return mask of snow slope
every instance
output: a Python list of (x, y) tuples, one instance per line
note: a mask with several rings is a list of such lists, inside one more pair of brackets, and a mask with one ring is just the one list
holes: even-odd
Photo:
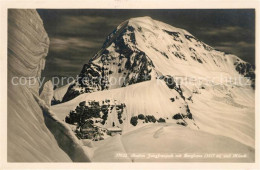
[(201, 130), (207, 131), (207, 132), (230, 137), (236, 140), (253, 148), (255, 147), (255, 97), (254, 90), (250, 87), (236, 87), (221, 85), (216, 85), (212, 87), (206, 87), (206, 89), (200, 89), (200, 94), (194, 94), (192, 98), (194, 103), (189, 103), (190, 110), (193, 114), (193, 116)]
[[(50, 105), (50, 99), (52, 99), (52, 91), (50, 83), (45, 84), (43, 92), (41, 96), (44, 100), (41, 99), (39, 95), (39, 83), (35, 79), (41, 76), (41, 72), (44, 68), (45, 58), (48, 52), (49, 42), (48, 36), (44, 29), (42, 21), (36, 10), (14, 9), (9, 9), (8, 12), (8, 119), (7, 128), (8, 132), (7, 137), (8, 142), (7, 151), (7, 156), (8, 162), (60, 162), (83, 161), (89, 161), (88, 155), (80, 144), (71, 133), (71, 130), (62, 124), (62, 122), (55, 118), (55, 113), (48, 112), (48, 105)], [(23, 81), (19, 85), (18, 78), (20, 77), (25, 77), (27, 81)], [(69, 152), (66, 148), (71, 150)]]
[[(254, 67), (235, 56), (218, 51), (197, 39), (185, 30), (174, 27), (147, 17), (129, 19), (122, 23), (109, 35), (100, 51), (93, 57), (89, 63), (84, 65), (80, 74), (81, 78), (69, 87), (63, 99), (63, 103), (50, 107), (61, 121), (83, 101), (97, 101), (101, 103), (107, 100), (113, 105), (122, 103), (126, 106), (122, 115), (123, 122), (121, 125), (115, 111), (110, 110), (104, 127), (112, 126), (112, 122), (123, 130), (122, 143), (120, 137), (114, 137), (101, 142), (93, 159), (98, 161), (107, 159), (100, 153), (106, 147), (112, 148), (106, 152), (113, 153), (120, 151), (128, 153), (134, 151), (135, 146), (143, 152), (152, 152), (156, 145), (163, 145), (165, 141), (169, 141), (165, 147), (158, 150), (163, 152), (168, 148), (170, 152), (188, 151), (197, 152), (204, 146), (209, 146), (202, 152), (222, 152), (226, 150), (232, 152), (240, 152), (248, 154), (247, 162), (254, 160), (255, 136), (255, 100), (254, 81)], [(137, 126), (133, 126), (130, 122), (131, 118), (140, 114), (153, 116), (157, 119), (164, 118), (167, 124), (179, 124), (163, 128), (162, 133), (167, 133), (156, 142), (154, 138), (145, 138), (146, 135), (157, 134), (157, 127), (166, 126), (156, 123), (149, 126), (141, 119), (137, 119)], [(126, 142), (140, 138), (139, 143), (147, 147), (143, 150), (133, 141), (133, 145)], [(197, 141), (193, 143), (181, 136), (183, 133)], [(247, 84), (240, 84), (233, 81), (238, 79)], [(226, 77), (232, 79), (232, 83), (224, 81)], [(182, 146), (187, 144), (182, 151), (176, 146)], [(178, 140), (172, 136), (180, 136)], [(208, 141), (208, 145), (204, 140), (204, 136)], [(115, 147), (111, 142), (119, 144)]]
[[(193, 116), (194, 120), (185, 119), (188, 123), (190, 128), (202, 130), (213, 134), (226, 136), (238, 141), (253, 148), (254, 148), (254, 92), (251, 87), (246, 88), (242, 87), (234, 87), (223, 85), (205, 86), (205, 89), (200, 88), (196, 88), (196, 86), (183, 86), (185, 98), (192, 96), (192, 101), (187, 100), (185, 101), (180, 98), (176, 99), (179, 94), (173, 89), (169, 89), (162, 80), (154, 80), (150, 81), (147, 81), (122, 88), (83, 94), (70, 101), (60, 104), (52, 106), (51, 108), (61, 120), (64, 120), (71, 110), (74, 110), (79, 103), (83, 101), (102, 101), (108, 99), (115, 100), (119, 103), (125, 103), (126, 108), (122, 116), (124, 124), (115, 124), (122, 128), (124, 132), (131, 130), (132, 126), (130, 122), (131, 117), (136, 116), (141, 113), (145, 115), (153, 115), (158, 119), (159, 117), (166, 119), (166, 122), (178, 122), (171, 118), (177, 113), (181, 113), (185, 114), (185, 103), (187, 103)], [(169, 99), (173, 97), (177, 100), (173, 102)], [(139, 126), (144, 121), (139, 121)], [(194, 89), (196, 89), (196, 93), (192, 93)], [(113, 122), (118, 122), (115, 118)], [(231, 99), (230, 95), (233, 96)]]
[[(173, 124), (157, 124), (155, 125), (148, 125), (120, 136), (120, 135), (114, 137), (96, 144), (97, 149), (94, 151), (93, 161), (102, 162), (158, 162), (212, 162), (254, 162), (254, 149), (238, 142), (230, 138), (226, 137), (213, 135), (205, 132), (188, 129), (184, 127)], [(205, 157), (207, 154), (215, 154), (213, 157)], [(222, 157), (216, 159), (216, 154), (220, 154)], [(233, 155), (229, 158), (224, 158), (224, 155), (229, 155)], [(239, 158), (235, 157), (236, 154), (244, 155)], [(179, 154), (183, 157), (176, 157), (171, 155), (177, 155)]]
[(13, 87), (9, 86), (8, 91), (8, 127), (7, 125), (8, 132), (7, 136), (8, 144), (7, 148), (8, 154), (8, 161), (11, 162), (57, 162), (72, 161), (69, 157), (59, 146), (53, 135), (46, 126), (44, 120), (42, 110), (38, 104), (33, 97), (32, 93), (28, 87), (21, 86)]
[(71, 161), (67, 154), (60, 149), (54, 137), (45, 124), (41, 108), (35, 100), (32, 93), (38, 90), (37, 84), (34, 86), (24, 85), (12, 85), (11, 83), (12, 77), (17, 76), (33, 77), (40, 76), (41, 70), (43, 69), (45, 61), (45, 57), (48, 51), (49, 39), (43, 27), (42, 21), (35, 10), (9, 10), (8, 25), (8, 84), (8, 153), (8, 161), (15, 162), (36, 161), (34, 162), (43, 161)]
[[(122, 116), (124, 124), (118, 124), (117, 117), (113, 119), (117, 126), (122, 127), (126, 132), (130, 124), (130, 120), (132, 116), (136, 116), (139, 114), (152, 115), (159, 119), (161, 117), (175, 122), (171, 117), (177, 113), (181, 113), (186, 114), (186, 103), (175, 90), (169, 89), (166, 85), (164, 81), (160, 80), (155, 80), (151, 81), (148, 81), (121, 88), (109, 90), (83, 94), (70, 101), (60, 104), (52, 106), (51, 108), (57, 115), (61, 120), (65, 120), (65, 118), (69, 113), (70, 110), (74, 110), (79, 103), (83, 101), (91, 101), (89, 100), (102, 101), (108, 99), (117, 103), (123, 103), (127, 106)], [(178, 96), (175, 102), (171, 102), (170, 98)], [(113, 115), (113, 109), (110, 114)], [(193, 126), (193, 122), (189, 125)]]
[(88, 151), (80, 139), (79, 141), (78, 139), (67, 124), (57, 118), (56, 114), (50, 110), (49, 106), (45, 101), (40, 98), (34, 92), (34, 97), (37, 102), (42, 109), (45, 123), (49, 130), (51, 131), (55, 138), (60, 148), (67, 153), (71, 160), (75, 162), (89, 162), (90, 160)]

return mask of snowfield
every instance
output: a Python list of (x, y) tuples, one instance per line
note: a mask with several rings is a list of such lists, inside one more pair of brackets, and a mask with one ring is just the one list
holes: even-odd
[[(168, 153), (184, 152), (197, 153), (224, 153), (228, 152), (235, 153), (245, 153), (249, 156), (242, 161), (254, 161), (254, 108), (252, 95), (254, 96), (253, 90), (249, 88), (220, 86), (208, 87), (205, 89), (197, 89), (201, 94), (193, 94), (193, 102), (189, 102), (190, 109), (192, 113), (197, 126), (194, 126), (192, 122), (189, 123), (189, 127), (183, 127), (180, 125), (175, 125), (176, 120), (171, 119), (175, 112), (179, 112), (178, 101), (174, 102), (170, 102), (170, 97), (177, 95), (175, 91), (170, 89), (160, 80), (156, 80), (136, 84), (122, 88), (91, 93), (83, 94), (70, 101), (57, 105), (50, 107), (62, 121), (68, 115), (70, 110), (74, 110), (80, 101), (100, 101), (108, 99), (118, 101), (126, 104), (126, 110), (123, 115), (124, 121), (123, 125), (117, 123), (115, 124), (123, 129), (122, 141), (130, 141), (127, 143), (119, 143), (121, 138), (120, 136), (109, 138), (102, 142), (103, 144), (95, 152), (93, 161), (117, 161), (111, 154), (116, 154), (117, 152), (130, 153), (137, 151), (140, 153), (146, 153), (155, 152), (154, 148), (158, 148), (158, 152), (164, 153), (166, 149)], [(152, 124), (146, 126), (142, 121), (138, 120), (138, 125), (134, 128), (130, 123), (131, 116), (136, 116), (140, 113), (147, 115), (153, 115), (157, 118), (162, 117), (166, 119), (167, 124), (159, 123)], [(159, 127), (163, 127), (163, 139), (158, 137), (153, 146), (152, 142), (156, 138), (141, 138), (151, 133), (160, 134), (155, 132)], [(231, 99), (227, 97), (225, 88), (230, 89), (229, 93), (235, 97)], [(103, 149), (107, 147), (108, 155), (104, 155)], [(141, 159), (140, 161), (157, 161), (155, 160)], [(183, 93), (188, 95), (189, 87)], [(126, 161), (129, 159), (120, 159), (119, 161)], [(241, 161), (234, 158), (232, 161)], [(173, 161), (171, 158), (164, 161)], [(221, 161), (229, 161), (229, 159), (224, 159)], [(212, 161), (218, 161), (218, 159), (212, 159)], [(243, 93), (236, 94), (241, 90)], [(167, 147), (164, 143), (168, 141)], [(187, 146), (183, 146), (180, 144), (187, 144)], [(113, 125), (109, 121), (110, 127)], [(139, 150), (139, 146), (144, 148)], [(183, 159), (182, 161), (191, 161)], [(198, 159), (192, 159), (193, 162)], [(113, 122), (117, 122), (115, 118)], [(132, 141), (138, 139), (136, 142)]]
[[(9, 162), (106, 162), (201, 162), (255, 162), (255, 112), (254, 67), (233, 55), (229, 55), (214, 49), (196, 38), (186, 31), (146, 17), (129, 19), (118, 26), (106, 39), (103, 46), (89, 62), (84, 65), (79, 75), (82, 78), (63, 87), (53, 90), (53, 86), (50, 81), (45, 84), (42, 93), (39, 95), (39, 84), (12, 85), (11, 81), (13, 76), (39, 77), (45, 64), (45, 58), (48, 52), (49, 40), (41, 19), (35, 10), (10, 10), (8, 20), (8, 153), (7, 157)], [(122, 135), (109, 136), (105, 133), (104, 140), (96, 141), (77, 138), (75, 134), (76, 124), (65, 120), (67, 115), (84, 101), (88, 104), (92, 102), (106, 111), (106, 115), (100, 108), (98, 116), (89, 118), (96, 127), (106, 129), (113, 127), (122, 129)], [(248, 81), (249, 85), (245, 86), (240, 84), (228, 84), (217, 79), (210, 84), (205, 80), (201, 81), (197, 78), (215, 78), (220, 76), (233, 78), (241, 76), (244, 82)], [(156, 122), (145, 122), (144, 118), (137, 118), (141, 113), (143, 117), (155, 116)], [(177, 77), (192, 79), (192, 82), (183, 82), (178, 84)], [(126, 81), (116, 84), (112, 84), (111, 79), (118, 80), (123, 77)], [(51, 99), (62, 101), (62, 103), (50, 106), (52, 102)], [(137, 120), (135, 126), (131, 120), (134, 116)], [(159, 124), (159, 119), (166, 121)], [(168, 83), (169, 78), (174, 84)], [(96, 81), (101, 77), (103, 81)]]
[[(173, 124), (165, 123), (167, 124), (156, 124), (148, 125), (120, 136), (120, 135), (113, 137), (96, 144), (97, 148), (94, 153), (93, 161), (102, 162), (153, 162), (179, 162), (177, 161), (186, 162), (209, 162), (207, 161), (216, 162), (220, 161), (223, 162), (250, 162), (254, 161), (254, 149), (230, 138), (222, 136), (214, 135), (201, 131), (191, 129)], [(221, 158), (211, 157), (213, 158), (206, 157), (206, 154), (222, 154)], [(231, 154), (232, 158), (223, 158), (224, 155), (228, 155)], [(176, 155), (180, 154), (183, 157), (172, 157), (171, 154)], [(244, 155), (239, 158), (235, 157), (235, 154), (239, 154)], [(194, 154), (199, 156), (195, 157), (194, 158)]]
[[(106, 137), (104, 141), (93, 142), (91, 160), (100, 162), (119, 161), (209, 161), (253, 162), (255, 157), (255, 106), (254, 75), (254, 67), (235, 56), (218, 51), (198, 39), (185, 30), (174, 27), (147, 17), (141, 17), (127, 20), (121, 24), (107, 37), (101, 50), (91, 59), (89, 63), (84, 65), (79, 76), (88, 79), (88, 81), (81, 79), (71, 84), (63, 98), (63, 103), (50, 107), (59, 119), (65, 121), (65, 117), (83, 101), (90, 102), (95, 101), (102, 105), (106, 101), (110, 101), (107, 105), (125, 104), (125, 108), (122, 114), (122, 123), (120, 123), (115, 108), (109, 110), (108, 117), (103, 125), (97, 122), (93, 124), (106, 128), (114, 126), (123, 129), (123, 136)], [(160, 154), (183, 154), (187, 153), (196, 154), (244, 154), (244, 158), (232, 157), (225, 156), (221, 158), (198, 157), (192, 158), (185, 157), (177, 158), (154, 158), (148, 159), (146, 156), (153, 153)], [(132, 118), (141, 114), (145, 116), (152, 115), (158, 120), (162, 117), (167, 123), (148, 123), (138, 118), (136, 126), (130, 123)], [(130, 154), (145, 154), (145, 157), (133, 158)], [(239, 76), (241, 81), (247, 85), (234, 82)], [(222, 81), (226, 78), (232, 78), (230, 82)], [(117, 80), (118, 84), (112, 84), (112, 79)], [(168, 78), (173, 80), (174, 84), (169, 84)], [(103, 82), (96, 81), (100, 75)], [(120, 82), (120, 78), (125, 78), (125, 82)]]

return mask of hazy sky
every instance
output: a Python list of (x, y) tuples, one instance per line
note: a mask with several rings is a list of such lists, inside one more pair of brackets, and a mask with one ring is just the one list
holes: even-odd
[(179, 10), (112, 10), (97, 9), (75, 10), (37, 9), (43, 20), (45, 28), (49, 36), (51, 42), (49, 51), (43, 76), (49, 77), (58, 75), (61, 76), (76, 76), (80, 71), (84, 63), (87, 63), (101, 47), (107, 35), (111, 32), (123, 21), (133, 17), (149, 16), (157, 20), (164, 22), (173, 26), (185, 29), (202, 41), (213, 47), (222, 51), (234, 54), (246, 61), (255, 64), (255, 12), (253, 9), (225, 10), (187, 10), (183, 9)]

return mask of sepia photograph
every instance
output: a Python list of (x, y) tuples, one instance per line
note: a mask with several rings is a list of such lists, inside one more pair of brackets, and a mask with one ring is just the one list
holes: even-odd
[(64, 163), (68, 162), (83, 163), (180, 163), (256, 163), (256, 89), (256, 12), (256, 8), (199, 8), (193, 9), (170, 6), (166, 9), (112, 8), (7, 8), (7, 58), (7, 92), (6, 152), (7, 163)]

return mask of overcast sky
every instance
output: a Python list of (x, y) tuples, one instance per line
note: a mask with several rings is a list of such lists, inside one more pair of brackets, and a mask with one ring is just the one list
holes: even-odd
[(76, 76), (80, 71), (84, 63), (87, 63), (101, 47), (107, 35), (111, 32), (123, 21), (133, 17), (149, 16), (157, 20), (164, 22), (173, 26), (185, 29), (202, 41), (213, 47), (222, 51), (234, 54), (246, 61), (255, 64), (255, 11), (251, 9), (227, 10), (184, 10), (186, 9), (178, 10), (106, 10), (102, 9), (94, 10), (57, 10), (37, 9), (43, 20), (45, 28), (49, 36), (51, 43), (45, 69), (42, 75), (48, 78), (55, 76)]

